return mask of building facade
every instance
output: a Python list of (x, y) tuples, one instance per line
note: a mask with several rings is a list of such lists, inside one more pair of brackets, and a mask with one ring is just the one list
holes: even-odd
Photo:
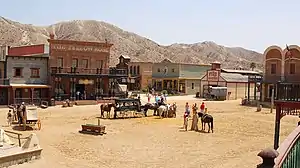
[(113, 44), (106, 42), (102, 43), (98, 42), (86, 42), (80, 41), (60, 40), (54, 39), (54, 35), (50, 35), (50, 39), (48, 40), (50, 48), (50, 69), (52, 85), (52, 95), (57, 100), (69, 99), (73, 100), (78, 99), (96, 99), (104, 97), (116, 96), (119, 89), (117, 79), (127, 76), (127, 69), (109, 68), (110, 50)]
[(173, 91), (186, 94), (195, 94), (199, 91), (200, 85), (200, 80), (205, 73), (206, 73), (207, 69), (210, 69), (211, 65), (202, 65), (188, 64), (172, 63), (170, 60), (166, 59), (159, 63), (154, 63), (152, 67), (152, 84), (155, 89), (155, 90), (159, 91), (164, 90)]
[(152, 82), (152, 69), (153, 63), (151, 62), (129, 62), (128, 68), (129, 76), (129, 80), (128, 84), (129, 90), (134, 90), (149, 89), (150, 86), (151, 88)]
[(6, 56), (8, 53), (8, 46), (0, 46), (0, 105), (7, 105), (8, 103), (8, 97), (9, 83), (9, 79), (7, 79), (5, 75), (6, 67)]
[(213, 62), (210, 70), (207, 70), (206, 74), (202, 77), (199, 91), (200, 93), (200, 97), (205, 97), (208, 92), (209, 86), (216, 87), (227, 87), (227, 99), (229, 100), (233, 100), (241, 98), (250, 97), (256, 97), (260, 95), (260, 94), (255, 81), (250, 81), (249, 79), (249, 75), (259, 75), (259, 73), (253, 71), (237, 70), (221, 69), (221, 64), (217, 62)]
[(290, 83), (300, 83), (300, 47), (296, 45), (291, 45), (284, 49), (283, 49), (278, 46), (271, 46), (266, 49), (264, 53), (264, 69), (263, 88), (262, 87), (263, 94), (263, 101), (270, 101), (272, 95), (272, 91), (274, 88), (274, 94), (276, 98), (276, 83), (280, 81)]
[(6, 58), (6, 75), (10, 80), (10, 87), (8, 95), (9, 99), (9, 104), (14, 104), (24, 102), (31, 104), (39, 105), (43, 100), (48, 101), (50, 97), (49, 92), (50, 87), (49, 83), (48, 72), (48, 65), (49, 55), (43, 55), (25, 56), (16, 56), (8, 55)]

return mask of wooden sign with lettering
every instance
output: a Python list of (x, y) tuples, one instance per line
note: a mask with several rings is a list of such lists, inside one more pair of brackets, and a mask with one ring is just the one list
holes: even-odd
[(95, 52), (99, 53), (104, 52), (109, 52), (110, 49), (108, 48), (103, 47), (89, 46), (70, 45), (60, 44), (52, 44), (51, 47), (51, 49), (59, 51), (69, 51), (86, 52)]
[(207, 80), (210, 81), (218, 81), (219, 79), (220, 71), (214, 70), (210, 70), (212, 71), (208, 71), (207, 74)]

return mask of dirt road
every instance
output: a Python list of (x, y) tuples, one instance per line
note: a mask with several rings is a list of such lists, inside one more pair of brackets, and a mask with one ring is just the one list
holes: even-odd
[[(146, 168), (150, 167), (195, 168), (221, 168), (228, 167), (233, 168), (254, 167), (261, 161), (257, 154), (261, 149), (268, 147), (272, 147), (274, 134), (274, 114), (269, 114), (269, 110), (265, 109), (261, 112), (255, 112), (256, 108), (244, 107), (240, 106), (239, 101), (207, 102), (208, 112), (214, 116), (214, 133), (202, 133), (190, 131), (186, 132), (181, 129), (183, 122), (182, 116), (185, 102), (187, 99), (190, 104), (196, 102), (200, 105), (200, 101), (195, 99), (186, 97), (176, 98), (169, 97), (167, 101), (171, 102), (176, 101), (179, 106), (177, 119), (156, 119), (155, 117), (109, 120), (101, 120), (101, 124), (105, 125), (107, 129), (107, 134), (103, 136), (96, 136), (80, 134), (78, 132), (81, 128), (81, 124), (90, 123), (98, 123), (95, 117), (99, 116), (99, 106), (81, 106), (69, 108), (54, 107), (43, 110), (39, 110), (42, 121), (42, 130), (38, 131), (34, 131), (39, 138), (41, 146), (43, 149), (42, 155), (44, 156), (40, 160), (16, 166), (19, 168), (58, 168), (66, 168), (70, 167), (83, 168), (94, 168), (98, 167), (109, 168), (126, 167)], [(287, 116), (283, 118), (281, 128), (281, 141), (296, 127), (298, 117)], [(1, 110), (0, 119), (1, 123), (5, 123), (5, 117), (6, 111)], [(29, 134), (31, 131), (28, 131), (23, 134)]]

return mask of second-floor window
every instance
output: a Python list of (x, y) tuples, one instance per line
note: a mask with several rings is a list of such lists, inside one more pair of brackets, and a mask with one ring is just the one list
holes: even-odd
[(133, 69), (131, 65), (130, 67), (130, 74), (134, 73), (133, 72)]
[(57, 67), (63, 67), (63, 58), (58, 58), (57, 61)]
[(271, 64), (271, 74), (276, 74), (276, 68), (277, 70), (276, 64)]
[(137, 66), (137, 73), (139, 76), (140, 72), (140, 66)]
[(175, 72), (175, 69), (173, 67), (172, 72)]
[(22, 77), (22, 72), (23, 68), (19, 67), (15, 67), (14, 70), (14, 77)]
[(290, 63), (290, 74), (295, 74), (296, 72), (295, 73), (296, 69), (296, 64), (294, 63)]
[(135, 76), (136, 72), (136, 66), (134, 66), (133, 69), (133, 73)]
[(82, 62), (82, 67), (84, 68), (88, 68), (88, 59), (83, 59)]
[(39, 68), (31, 68), (31, 78), (39, 78), (40, 77), (39, 72)]
[(160, 68), (159, 69), (158, 67), (157, 72), (160, 72)]
[(72, 59), (72, 67), (78, 67), (78, 60), (79, 59), (76, 58)]
[(104, 61), (102, 60), (97, 60), (96, 63), (96, 67), (99, 68), (103, 68)]

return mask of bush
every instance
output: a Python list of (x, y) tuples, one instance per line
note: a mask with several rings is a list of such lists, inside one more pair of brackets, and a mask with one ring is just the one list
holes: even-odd
[(146, 88), (142, 89), (143, 94), (144, 93), (147, 93), (149, 91), (147, 90), (149, 89)]

